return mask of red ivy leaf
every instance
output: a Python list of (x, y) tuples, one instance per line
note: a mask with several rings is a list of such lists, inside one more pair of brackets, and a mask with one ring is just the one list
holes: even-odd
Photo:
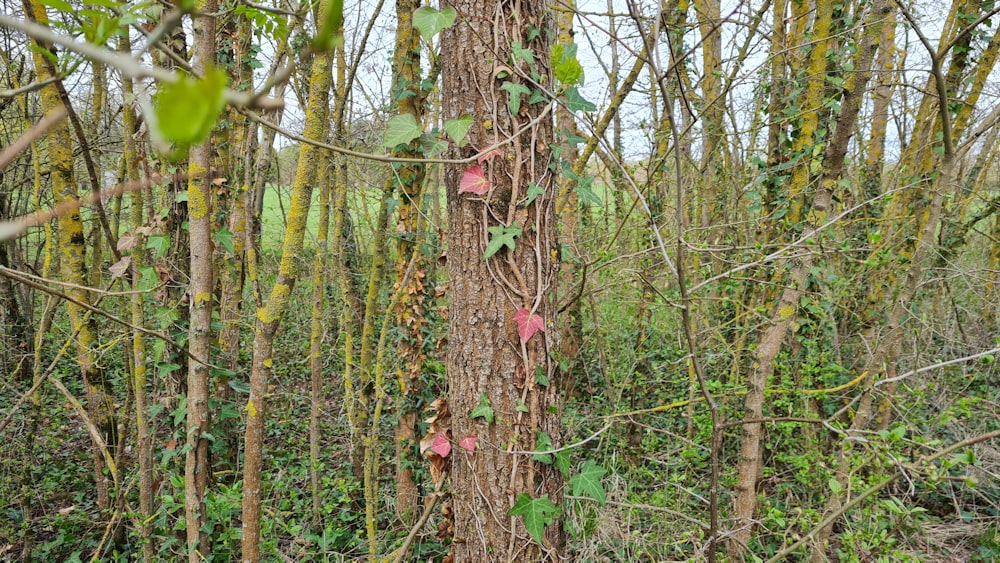
[(129, 255), (125, 255), (117, 262), (113, 265), (109, 267), (109, 271), (114, 279), (123, 276), (128, 269), (131, 263), (131, 258)]
[(479, 156), (477, 160), (479, 164), (481, 164), (489, 160), (494, 157), (502, 154), (502, 152), (498, 147), (485, 153)]
[(121, 251), (125, 251), (130, 250), (135, 247), (138, 241), (136, 234), (130, 231), (125, 233), (118, 239), (117, 246), (117, 250)]
[(526, 342), (538, 331), (545, 331), (544, 319), (539, 315), (530, 313), (527, 309), (523, 308), (517, 311), (513, 316), (513, 320), (517, 323), (519, 335), (522, 342)]
[(476, 444), (477, 440), (477, 436), (471, 435), (460, 439), (459, 444), (462, 448), (466, 449), (470, 453), (474, 451)]
[(484, 195), (490, 190), (491, 186), (490, 182), (485, 177), (485, 172), (481, 166), (472, 166), (464, 172), (460, 182), (458, 193), (470, 192), (479, 195)]
[(436, 436), (432, 445), (431, 449), (436, 453), (443, 458), (447, 457), (451, 451), (451, 445), (445, 433), (446, 432), (439, 432)]

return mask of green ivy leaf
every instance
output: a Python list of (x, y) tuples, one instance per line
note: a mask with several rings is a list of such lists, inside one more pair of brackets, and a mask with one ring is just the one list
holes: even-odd
[(182, 149), (204, 141), (209, 135), (225, 105), (223, 94), (227, 79), (225, 72), (219, 69), (213, 68), (206, 71), (203, 79), (193, 79), (183, 76), (175, 83), (162, 85), (155, 99), (155, 113), (159, 131), (164, 139), (177, 145)]
[(548, 101), (546, 94), (539, 90), (535, 90), (531, 92), (531, 96), (529, 97), (528, 104), (531, 105)]
[(490, 227), (488, 229), (491, 237), (483, 256), (483, 260), (487, 260), (494, 255), (505, 246), (512, 251), (515, 249), (515, 239), (522, 234), (521, 230), (516, 224), (508, 227), (503, 225)]
[(570, 111), (580, 111), (591, 112), (597, 109), (596, 105), (583, 98), (576, 87), (572, 87), (567, 89), (564, 94), (566, 105)]
[(223, 247), (230, 255), (235, 255), (235, 251), (233, 241), (234, 233), (228, 230), (227, 226), (222, 226), (221, 229), (213, 233), (213, 238), (216, 244)]
[(537, 499), (533, 499), (529, 494), (522, 493), (518, 498), (514, 506), (509, 512), (509, 516), (523, 515), (525, 527), (534, 540), (540, 544), (544, 544), (544, 527), (556, 519), (560, 513), (560, 509), (550, 501), (547, 494)]
[(156, 288), (160, 281), (159, 275), (154, 267), (147, 266), (139, 268), (140, 275), (138, 287), (138, 291), (150, 291)]
[(429, 41), (431, 38), (442, 30), (451, 27), (454, 23), (458, 14), (452, 7), (447, 7), (439, 11), (433, 8), (424, 6), (418, 9), (413, 14), (412, 19), (413, 21), (412, 26), (418, 30), (423, 38)]
[[(171, 243), (169, 235), (152, 234), (147, 239), (145, 249), (153, 251), (154, 258), (162, 258), (170, 247)], [(159, 282), (158, 275), (156, 281)]]
[[(545, 431), (539, 431), (535, 444), (534, 451), (549, 451), (555, 449), (550, 436)], [(552, 454), (547, 453), (545, 454), (536, 454), (531, 458), (537, 461), (551, 466), (553, 460)]]
[(508, 108), (511, 114), (517, 114), (521, 105), (521, 95), (528, 95), (532, 92), (528, 87), (522, 84), (517, 84), (509, 81), (503, 83), (500, 87), (501, 90), (507, 91), (509, 95)]
[(554, 464), (564, 478), (568, 478), (570, 469), (570, 452), (566, 450), (555, 453), (555, 462)]
[(443, 126), (446, 134), (460, 147), (464, 146), (467, 142), (465, 138), (473, 122), (471, 115), (464, 115), (458, 119), (452, 119), (446, 120)]
[(528, 191), (527, 189), (526, 199), (522, 205), (527, 206), (534, 202), (537, 197), (545, 194), (545, 189), (534, 182), (530, 182), (528, 185)]
[(598, 206), (602, 205), (602, 199), (593, 191), (592, 186), (593, 178), (589, 176), (579, 176), (576, 191), (581, 204)]
[(588, 460), (578, 474), (570, 479), (570, 484), (574, 496), (586, 496), (598, 501), (602, 506), (606, 501), (606, 495), (600, 480), (606, 473), (605, 469), (599, 466), (592, 460)]
[(483, 418), (488, 423), (492, 424), (495, 419), (494, 412), (486, 394), (482, 392), (479, 404), (474, 408), (470, 415), (470, 418)]
[(530, 65), (534, 65), (534, 55), (530, 48), (523, 48), (522, 43), (520, 42), (513, 42), (511, 45), (512, 57), (514, 61), (521, 60), (526, 62)]
[(401, 144), (407, 144), (420, 136), (422, 132), (422, 128), (413, 115), (409, 114), (394, 115), (388, 122), (385, 130), (383, 146), (394, 147)]
[(420, 137), (420, 141), (419, 141), (422, 153), (425, 157), (432, 158), (442, 153), (447, 150), (448, 146), (447, 142), (435, 136), (424, 133)]

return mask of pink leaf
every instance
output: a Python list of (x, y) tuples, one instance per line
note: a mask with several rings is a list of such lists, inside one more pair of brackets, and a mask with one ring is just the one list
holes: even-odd
[(113, 265), (109, 267), (109, 271), (114, 279), (122, 276), (126, 272), (130, 265), (131, 261), (131, 256), (126, 255)]
[(517, 323), (520, 338), (522, 342), (526, 342), (538, 331), (545, 331), (544, 319), (539, 315), (530, 313), (527, 309), (523, 308), (514, 313), (513, 320)]
[(436, 436), (432, 445), (431, 449), (443, 458), (447, 457), (451, 450), (451, 445), (445, 433), (446, 432), (439, 432)]
[(130, 231), (123, 234), (118, 240), (117, 246), (117, 250), (121, 251), (125, 251), (130, 250), (135, 247), (138, 241), (138, 237)]
[(466, 449), (470, 453), (474, 451), (476, 444), (477, 440), (477, 436), (471, 435), (460, 439), (459, 444), (462, 448)]
[(490, 182), (485, 177), (485, 172), (481, 166), (472, 166), (464, 172), (460, 182), (458, 193), (470, 192), (479, 195), (484, 195), (490, 190), (491, 186)]
[(478, 160), (479, 165), (489, 160), (494, 157), (502, 154), (502, 151), (498, 148), (489, 151), (479, 156), (477, 160)]

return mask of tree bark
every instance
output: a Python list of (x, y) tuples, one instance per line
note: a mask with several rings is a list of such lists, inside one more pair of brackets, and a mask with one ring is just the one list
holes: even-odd
[[(478, 437), (474, 453), (455, 447), (452, 462), (451, 492), (454, 515), (454, 558), (458, 562), (559, 560), (565, 543), (561, 524), (557, 519), (544, 528), (544, 546), (534, 542), (526, 532), (521, 518), (507, 515), (522, 494), (536, 500), (545, 495), (557, 506), (561, 504), (563, 479), (557, 470), (517, 451), (531, 451), (544, 431), (558, 448), (560, 437), (560, 405), (550, 353), (556, 349), (558, 330), (552, 323), (557, 311), (549, 295), (556, 281), (558, 249), (554, 203), (556, 186), (548, 167), (557, 165), (551, 151), (553, 131), (547, 103), (529, 104), (525, 95), (517, 114), (510, 112), (510, 96), (501, 87), (506, 81), (534, 88), (526, 78), (533, 69), (547, 88), (550, 81), (547, 63), (553, 25), (549, 2), (511, 3), (492, 0), (463, 0), (452, 4), (460, 16), (456, 25), (442, 32), (443, 115), (446, 120), (470, 114), (475, 121), (468, 138), (473, 147), (481, 147), (516, 134), (511, 143), (482, 165), (492, 188), (484, 197), (458, 192), (460, 180), (469, 166), (449, 166), (445, 172), (449, 217), (447, 261), (450, 273), (449, 344), (447, 367), (453, 438)], [(547, 321), (546, 331), (521, 342), (513, 316), (523, 308)], [(504, 248), (488, 259), (482, 259), (490, 237), (520, 229), (514, 250)], [(480, 402), (488, 402), (497, 419), (492, 423), (470, 416)], [(516, 42), (533, 52), (534, 64), (512, 56), (511, 47)], [(521, 205), (531, 182), (545, 190), (528, 206)], [(497, 72), (509, 63), (518, 67), (505, 78)], [(542, 33), (529, 34), (532, 26)]]

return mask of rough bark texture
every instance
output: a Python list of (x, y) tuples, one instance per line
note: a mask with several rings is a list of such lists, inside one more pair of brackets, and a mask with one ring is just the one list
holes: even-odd
[[(529, 104), (525, 95), (517, 116), (509, 113), (509, 94), (500, 88), (505, 80), (534, 87), (519, 73), (531, 71), (528, 62), (510, 57), (514, 41), (533, 52), (536, 72), (547, 82), (550, 33), (554, 29), (548, 2), (497, 2), (493, 0), (465, 0), (451, 4), (459, 12), (459, 23), (442, 33), (444, 119), (471, 115), (475, 122), (469, 137), (472, 147), (486, 146), (525, 128), (500, 155), (482, 163), (493, 189), (483, 197), (458, 192), (460, 178), (468, 166), (449, 166), (446, 172), (449, 225), (447, 257), (450, 274), (450, 321), (447, 366), (453, 437), (457, 440), (475, 434), (479, 441), (473, 454), (458, 447), (453, 455), (451, 488), (454, 517), (454, 561), (511, 561), (558, 560), (565, 542), (560, 521), (546, 526), (544, 547), (531, 540), (520, 517), (507, 516), (521, 493), (536, 499), (546, 495), (557, 507), (562, 501), (562, 479), (556, 469), (532, 460), (532, 456), (509, 452), (533, 450), (541, 430), (560, 445), (559, 403), (550, 352), (555, 350), (558, 328), (550, 325), (522, 345), (513, 316), (523, 307), (549, 321), (557, 313), (549, 297), (558, 270), (554, 200), (556, 186), (548, 166), (555, 164), (550, 148), (553, 133), (550, 114), (530, 123), (548, 106), (544, 103)], [(486, 261), (483, 257), (486, 245), (497, 228), (521, 228), (515, 250), (502, 249)], [(494, 423), (469, 416), (485, 395), (497, 417)], [(519, 205), (533, 181), (545, 191), (528, 206)], [(498, 76), (497, 71), (510, 63), (516, 67), (505, 79)], [(549, 378), (549, 386), (540, 385), (539, 374)], [(529, 38), (529, 26), (542, 31)], [(517, 412), (522, 399), (528, 412)]]

